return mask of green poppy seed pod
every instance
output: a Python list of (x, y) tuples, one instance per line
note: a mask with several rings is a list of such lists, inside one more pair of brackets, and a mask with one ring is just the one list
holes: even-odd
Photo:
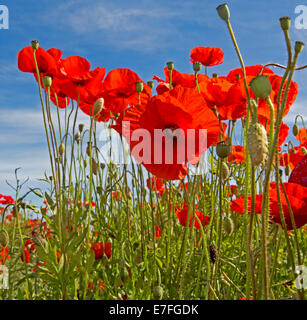
[(98, 166), (97, 163), (93, 157), (92, 159), (92, 173), (95, 175), (97, 175), (98, 170)]
[(291, 22), (291, 18), (286, 16), (280, 18), (280, 23), (282, 30), (287, 31), (290, 29)]
[(31, 45), (33, 49), (33, 50), (37, 50), (39, 46), (39, 42), (37, 40), (33, 40), (31, 41)]
[(141, 93), (143, 90), (143, 82), (139, 81), (135, 83), (135, 88), (137, 92), (137, 93)]
[(44, 87), (48, 88), (51, 87), (52, 83), (52, 78), (48, 76), (47, 76), (43, 78), (43, 83)]
[(172, 71), (174, 68), (174, 62), (170, 61), (171, 62), (167, 62), (167, 67), (169, 71)]
[(224, 4), (219, 5), (216, 9), (220, 18), (226, 22), (228, 22), (230, 17), (230, 14), (229, 9), (226, 3)]
[(3, 229), (1, 230), (0, 231), (0, 246), (5, 247), (8, 245), (9, 241), (9, 236), (8, 232), (4, 229)]
[(221, 176), (223, 181), (227, 180), (228, 179), (230, 175), (230, 171), (228, 165), (224, 162), (222, 162), (221, 167)]
[(253, 92), (257, 98), (263, 98), (263, 99), (267, 98), (270, 94), (272, 90), (271, 84), (267, 76), (263, 75), (259, 75), (252, 79), (251, 83), (250, 81), (250, 86)]
[(84, 128), (84, 124), (80, 123), (82, 124), (79, 124), (79, 131), (81, 134)]
[(224, 231), (227, 235), (231, 235), (233, 233), (234, 229), (234, 225), (233, 220), (229, 217), (225, 217), (223, 224), (223, 227)]
[(301, 147), (302, 154), (305, 155), (307, 154), (307, 149), (305, 147)]
[(129, 274), (126, 268), (122, 267), (124, 268), (121, 268), (120, 274), (120, 278), (123, 283), (124, 283), (128, 282), (129, 278)]
[(104, 170), (106, 166), (104, 163), (101, 163), (100, 166), (102, 170)]
[(104, 106), (104, 100), (103, 98), (99, 98), (95, 103), (93, 107), (93, 116), (94, 116), (100, 113)]
[(213, 73), (212, 76), (212, 78), (217, 78), (218, 76), (218, 74), (217, 73)]
[(59, 154), (62, 155), (65, 153), (65, 147), (64, 143), (61, 143), (58, 150)]
[(290, 175), (290, 166), (288, 165), (286, 165), (285, 170), (285, 175), (288, 176)]
[(248, 152), (249, 150), (252, 165), (257, 166), (261, 164), (266, 160), (268, 153), (268, 140), (266, 131), (263, 125), (262, 125), (258, 123), (252, 123), (249, 128), (248, 133)]
[(231, 145), (228, 143), (224, 141), (220, 141), (222, 142), (217, 143), (216, 150), (217, 155), (222, 159), (228, 157), (231, 151)]
[(153, 295), (155, 300), (162, 300), (163, 296), (163, 288), (161, 286), (157, 286), (155, 287), (154, 287), (153, 291)]
[(102, 194), (103, 188), (101, 186), (97, 186), (97, 192), (98, 194)]
[(241, 79), (241, 75), (240, 74), (236, 74), (236, 76), (235, 74), (236, 80), (240, 80)]
[(297, 54), (297, 55), (303, 50), (304, 46), (304, 42), (300, 41), (296, 41), (295, 44), (295, 54)]
[(299, 134), (299, 126), (295, 123), (292, 129), (293, 135), (296, 136)]
[(211, 244), (209, 247), (209, 254), (211, 263), (213, 263), (213, 265), (216, 261), (218, 256), (218, 252), (215, 246), (213, 245), (215, 244)]
[(152, 90), (154, 86), (154, 82), (152, 81), (147, 81), (147, 84)]
[(201, 69), (201, 63), (199, 62), (194, 62), (193, 64), (193, 68), (194, 72), (198, 73)]
[(86, 152), (89, 157), (90, 157), (92, 149), (91, 143), (89, 142), (88, 141), (87, 146)]

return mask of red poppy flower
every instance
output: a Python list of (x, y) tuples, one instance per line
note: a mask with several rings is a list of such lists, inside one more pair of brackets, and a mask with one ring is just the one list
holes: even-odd
[(232, 148), (232, 150), (228, 157), (228, 161), (231, 162), (235, 162), (238, 164), (240, 164), (246, 162), (246, 147), (238, 145), (233, 145)]
[[(201, 129), (207, 129), (207, 147), (218, 141), (220, 130), (218, 120), (212, 111), (206, 107), (206, 103), (200, 94), (195, 89), (183, 88), (177, 85), (174, 89), (161, 95), (157, 95), (150, 100), (147, 106), (141, 105), (136, 106), (127, 110), (126, 118), (124, 116), (123, 128), (119, 122), (114, 128), (125, 137), (129, 144), (133, 155), (139, 163), (143, 164), (149, 172), (161, 179), (177, 180), (184, 178), (187, 173), (186, 163), (196, 164), (199, 158), (200, 154), (206, 150), (205, 144), (199, 143), (205, 138)], [(141, 138), (136, 136), (141, 132), (146, 140), (142, 143)], [(195, 146), (195, 153), (188, 149), (188, 146)], [(158, 129), (161, 139), (155, 139)], [(190, 128), (195, 136), (187, 134)]]
[(296, 166), (291, 173), (290, 177), (289, 178), (289, 182), (296, 183), (301, 185), (305, 187), (307, 187), (307, 155), (305, 155)]
[(160, 179), (156, 177), (151, 177), (149, 180), (149, 177), (146, 181), (147, 185), (147, 187), (153, 191), (163, 192), (165, 191), (164, 184), (163, 180)]
[(11, 196), (7, 196), (0, 194), (0, 204), (5, 205), (14, 204), (15, 202), (15, 201)]
[[(292, 209), (297, 229), (307, 223), (307, 187), (302, 186), (298, 184), (292, 183), (283, 183)], [(269, 201), (270, 223), (276, 223), (281, 224), (280, 214), (278, 204), (276, 185), (276, 182), (271, 182), (269, 189)], [(285, 218), (286, 224), (288, 230), (293, 230), (290, 213), (285, 197), (282, 190), (280, 185), (281, 202)], [(244, 196), (242, 196), (231, 202), (230, 209), (240, 214), (244, 214)], [(259, 214), (262, 210), (262, 194), (256, 196), (255, 208), (255, 212)], [(251, 196), (248, 199), (248, 210), (250, 213), (251, 200)]]
[(229, 197), (234, 197), (232, 196), (237, 195), (238, 191), (238, 187), (235, 185), (230, 185)]
[[(258, 75), (263, 67), (262, 65), (252, 65), (254, 66), (249, 66), (245, 67), (246, 76), (249, 76), (254, 77)], [(233, 82), (235, 82), (237, 78), (238, 77), (242, 79), (243, 77), (243, 73), (241, 68), (237, 68), (230, 71), (227, 76), (228, 81)], [(267, 75), (274, 74), (274, 72), (268, 68), (264, 68), (264, 69), (262, 73), (263, 75)]]
[(161, 237), (161, 235), (162, 233), (160, 228), (156, 225), (154, 227), (156, 231), (155, 232), (155, 237), (156, 239)]
[[(189, 206), (187, 203), (185, 203), (180, 207), (175, 208), (175, 211), (178, 219), (181, 225), (185, 227), (187, 222)], [(201, 222), (202, 222), (203, 226), (207, 225), (210, 221), (210, 217), (206, 216), (202, 213), (196, 210), (195, 210), (194, 214), (198, 217)], [(199, 230), (200, 229), (200, 225), (197, 219), (194, 216), (194, 228), (198, 229)], [(190, 220), (189, 225), (191, 228), (193, 221), (193, 212), (191, 212), (190, 215)], [(197, 208), (197, 205), (194, 207)]]
[(30, 259), (30, 255), (29, 251), (25, 246), (24, 248), (23, 252), (24, 251), (21, 255), (21, 257), (20, 257), (22, 262), (26, 261), (24, 262), (29, 263)]
[(111, 249), (111, 243), (109, 242), (99, 242), (92, 245), (91, 250), (94, 250), (95, 256), (95, 260), (100, 259), (102, 258), (105, 253), (109, 260), (112, 254)]
[(283, 153), (279, 154), (280, 164), (280, 166), (285, 166), (289, 165), (291, 170), (293, 170), (295, 166), (297, 166), (300, 161), (302, 160), (305, 155), (303, 151), (302, 152), (302, 147), (307, 148), (307, 139), (305, 142), (300, 144), (300, 145), (290, 149), (287, 153)]
[(0, 265), (5, 265), (6, 263), (6, 261), (10, 260), (9, 251), (7, 247), (5, 247), (1, 246), (0, 249)]
[(224, 63), (223, 62), (224, 53), (220, 48), (214, 47), (197, 47), (193, 49), (192, 49), (190, 53), (191, 60), (189, 60), (193, 63), (195, 62), (199, 62), (203, 65), (208, 67), (216, 65)]
[(301, 142), (305, 142), (307, 139), (307, 130), (305, 128), (301, 128), (299, 131), (298, 135), (296, 135), (296, 139)]
[[(57, 72), (57, 65), (54, 57), (47, 52), (41, 47), (38, 47), (35, 53), (39, 71), (42, 74), (50, 76), (54, 76)], [(17, 55), (18, 61), (18, 69), (23, 72), (36, 73), (36, 69), (33, 54), (33, 50), (32, 46), (28, 46), (19, 51)]]

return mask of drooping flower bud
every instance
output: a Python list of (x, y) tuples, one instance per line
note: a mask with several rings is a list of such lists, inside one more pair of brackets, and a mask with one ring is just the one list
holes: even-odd
[(290, 175), (290, 167), (288, 163), (285, 168), (285, 175), (288, 176)]
[(0, 246), (5, 247), (8, 245), (9, 241), (9, 236), (8, 232), (4, 229), (1, 229), (0, 232)]
[(201, 63), (199, 62), (194, 62), (193, 64), (193, 68), (194, 72), (198, 73), (201, 69)]
[(93, 157), (92, 159), (92, 173), (95, 175), (97, 175), (98, 170), (98, 166), (97, 163)]
[(157, 286), (155, 287), (154, 287), (153, 291), (153, 295), (155, 300), (162, 300), (163, 296), (163, 288), (161, 286)]
[(221, 167), (221, 176), (223, 181), (227, 180), (228, 179), (230, 175), (230, 171), (228, 165), (224, 162), (222, 162)]
[(287, 31), (290, 29), (291, 22), (291, 18), (286, 16), (280, 18), (280, 23), (282, 30)]
[(224, 4), (219, 5), (216, 9), (220, 18), (226, 22), (228, 22), (230, 17), (230, 14), (229, 9), (226, 3)]
[(99, 98), (95, 103), (93, 107), (93, 116), (94, 116), (100, 113), (104, 106), (104, 100), (103, 98)]
[(297, 124), (298, 123), (295, 123), (292, 129), (293, 135), (296, 136), (299, 134), (299, 128)]
[(296, 54), (298, 55), (303, 49), (305, 45), (304, 42), (300, 41), (296, 41), (295, 44), (295, 54)]
[(64, 143), (61, 143), (58, 150), (59, 154), (62, 155), (65, 153), (65, 147)]
[(143, 90), (143, 82), (139, 81), (135, 83), (135, 88), (137, 92), (137, 93), (141, 93)]
[(147, 81), (147, 84), (152, 90), (154, 86), (154, 82), (152, 81)]
[(272, 90), (271, 84), (267, 76), (263, 75), (259, 75), (254, 78), (253, 79), (249, 84), (253, 92), (257, 98), (263, 98), (263, 99), (267, 98), (270, 94)]
[(250, 155), (252, 165), (257, 166), (263, 163), (267, 157), (268, 153), (268, 140), (266, 131), (263, 125), (262, 125), (258, 123), (252, 123), (249, 128), (248, 133), (248, 148)]
[(33, 50), (37, 50), (39, 46), (39, 42), (37, 40), (33, 40), (31, 41), (31, 45), (33, 49)]
[(225, 217), (223, 225), (224, 232), (228, 235), (231, 235), (233, 233), (234, 229), (234, 224), (231, 218), (229, 217)]
[(224, 141), (220, 141), (222, 142), (217, 143), (216, 150), (217, 155), (222, 159), (228, 157), (231, 151), (231, 145), (228, 143)]
[(128, 282), (129, 278), (129, 274), (126, 268), (124, 267), (122, 267), (120, 273), (120, 278), (123, 283), (124, 283)]
[(169, 71), (172, 71), (174, 68), (174, 62), (170, 61), (171, 62), (167, 62), (167, 67)]
[(212, 76), (212, 78), (217, 78), (218, 76), (218, 74), (217, 73), (213, 73)]
[(215, 244), (211, 244), (209, 247), (209, 254), (211, 263), (215, 264), (214, 263), (216, 262), (218, 254), (218, 252), (215, 246), (213, 245)]
[(48, 76), (47, 76), (43, 78), (43, 83), (44, 87), (48, 88), (51, 87), (52, 83), (52, 78)]

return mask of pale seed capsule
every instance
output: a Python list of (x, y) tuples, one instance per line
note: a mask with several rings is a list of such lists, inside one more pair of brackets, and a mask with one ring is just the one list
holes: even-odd
[(155, 288), (154, 286), (153, 293), (154, 299), (158, 300), (162, 300), (163, 296), (163, 288), (160, 286), (156, 286)]
[(252, 123), (249, 128), (248, 133), (248, 148), (250, 155), (252, 165), (257, 166), (264, 162), (267, 157), (268, 153), (268, 140), (266, 131), (263, 125), (262, 125), (258, 123)]
[(221, 176), (223, 181), (227, 180), (229, 178), (230, 174), (229, 168), (227, 164), (224, 162), (222, 162), (221, 167)]
[(93, 107), (93, 114), (94, 116), (101, 112), (102, 108), (103, 110), (104, 104), (104, 100), (103, 98), (99, 98), (95, 103)]
[(220, 141), (222, 142), (217, 143), (216, 147), (216, 151), (217, 155), (221, 158), (227, 158), (231, 151), (231, 145), (228, 143), (224, 141)]
[(231, 235), (233, 233), (234, 229), (234, 224), (231, 218), (229, 217), (225, 217), (223, 225), (224, 232), (228, 235)]
[(1, 230), (0, 231), (0, 246), (6, 247), (8, 245), (9, 241), (9, 235), (7, 231), (3, 229)]

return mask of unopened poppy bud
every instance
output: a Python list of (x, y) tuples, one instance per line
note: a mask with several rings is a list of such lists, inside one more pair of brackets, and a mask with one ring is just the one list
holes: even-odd
[(59, 147), (59, 151), (58, 149), (60, 155), (63, 155), (65, 152), (65, 147), (64, 143), (61, 143)]
[(212, 78), (217, 78), (218, 76), (218, 74), (217, 73), (213, 73), (212, 76)]
[(235, 76), (236, 80), (240, 80), (241, 76), (240, 74), (236, 74)]
[(290, 175), (290, 166), (288, 165), (286, 165), (285, 170), (285, 175), (288, 176)]
[(216, 9), (220, 18), (226, 22), (228, 22), (230, 17), (230, 14), (229, 9), (226, 3), (224, 4), (219, 5)]
[(297, 54), (297, 55), (303, 50), (304, 46), (304, 42), (300, 41), (296, 41), (295, 44), (295, 54)]
[(97, 186), (97, 192), (98, 194), (102, 194), (103, 188), (101, 186)]
[(171, 62), (167, 62), (167, 67), (169, 71), (172, 71), (174, 68), (174, 62), (170, 61)]
[(1, 229), (0, 232), (0, 246), (5, 247), (8, 245), (9, 241), (9, 236), (8, 232), (4, 229)]
[(230, 175), (230, 171), (228, 165), (224, 162), (222, 162), (221, 167), (221, 176), (223, 181), (227, 180), (228, 179)]
[(143, 90), (143, 83), (140, 81), (139, 81), (135, 83), (135, 88), (137, 92), (137, 93), (141, 93)]
[(32, 40), (31, 43), (33, 50), (37, 50), (39, 46), (39, 42), (36, 40)]
[(52, 83), (52, 78), (48, 76), (47, 76), (43, 78), (43, 83), (44, 87), (48, 88), (51, 87)]
[(98, 170), (98, 166), (97, 163), (93, 157), (92, 159), (92, 173), (95, 175), (97, 175)]
[(104, 106), (104, 100), (103, 98), (99, 98), (95, 103), (93, 107), (93, 116), (94, 116), (100, 113)]
[(230, 217), (226, 217), (224, 220), (223, 227), (224, 231), (227, 235), (231, 235), (233, 233), (234, 229), (234, 224), (231, 218)]
[(201, 69), (201, 63), (199, 62), (194, 62), (193, 65), (193, 69), (195, 73), (196, 71), (196, 73), (200, 71)]
[(154, 82), (152, 81), (147, 81), (147, 84), (152, 90), (154, 86)]
[(272, 90), (271, 84), (267, 76), (263, 75), (258, 75), (250, 82), (250, 86), (253, 92), (257, 98), (263, 98), (263, 99), (267, 98), (270, 94)]
[(293, 135), (296, 136), (299, 134), (299, 128), (297, 124), (295, 123), (292, 129)]
[(74, 140), (78, 141), (80, 137), (80, 132), (77, 132), (74, 137)]
[(228, 143), (224, 141), (220, 141), (222, 142), (217, 143), (216, 150), (218, 156), (223, 159), (224, 158), (228, 157), (231, 151), (231, 145)]
[(92, 147), (89, 141), (87, 144), (87, 147), (86, 152), (89, 157), (90, 157), (92, 149)]
[(84, 164), (84, 168), (86, 168), (88, 163), (87, 162), (86, 158), (83, 163)]
[(290, 29), (291, 22), (291, 18), (286, 16), (280, 18), (280, 23), (282, 30), (286, 31)]
[(84, 124), (80, 123), (82, 124), (79, 124), (79, 130), (81, 134), (84, 128)]
[(101, 163), (100, 166), (103, 171), (105, 168), (105, 164), (103, 163)]
[(268, 153), (268, 142), (267, 133), (263, 125), (262, 125), (258, 123), (252, 123), (249, 128), (248, 133), (248, 148), (250, 155), (252, 165), (257, 166), (263, 163), (267, 157)]
[(155, 300), (162, 300), (163, 296), (163, 288), (161, 286), (157, 286), (155, 287), (154, 287), (153, 291), (153, 295)]
[(307, 149), (305, 147), (301, 147), (302, 154), (305, 155), (307, 154)]

